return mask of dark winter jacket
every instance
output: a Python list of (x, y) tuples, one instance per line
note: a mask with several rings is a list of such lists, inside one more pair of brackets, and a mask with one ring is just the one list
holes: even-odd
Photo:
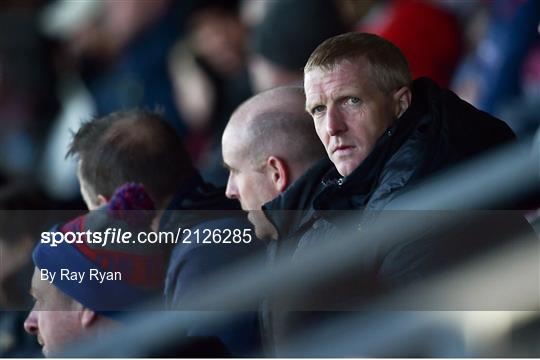
[[(378, 212), (386, 208), (389, 203), (416, 182), (443, 169), (501, 144), (514, 140), (515, 136), (506, 124), (486, 113), (476, 109), (456, 96), (453, 92), (441, 89), (427, 77), (413, 81), (411, 106), (395, 124), (378, 141), (372, 152), (357, 169), (347, 177), (341, 177), (329, 160), (322, 160), (309, 170), (285, 192), (264, 206), (265, 212), (278, 230), (280, 241), (287, 241), (292, 237), (298, 240), (298, 250), (321, 237), (320, 233), (327, 230), (336, 220), (333, 210), (356, 210), (360, 214)], [(280, 210), (300, 210), (293, 215), (289, 212), (285, 213)], [(313, 230), (313, 223), (317, 223), (317, 229)]]
[[(294, 261), (319, 242), (337, 240), (348, 225), (358, 227), (358, 241), (369, 244), (368, 249), (358, 260), (358, 272), (345, 274), (346, 279), (337, 279), (303, 298), (320, 302), (307, 307), (319, 309), (334, 308), (332, 304), (353, 304), (410, 281), (422, 278), (433, 271), (484, 248), (489, 244), (511, 236), (515, 229), (528, 228), (524, 219), (512, 217), (497, 229), (491, 226), (495, 218), (482, 217), (471, 219), (472, 229), (464, 235), (460, 225), (441, 235), (427, 223), (422, 237), (393, 244), (373, 244), (361, 229), (377, 221), (392, 201), (418, 181), (441, 170), (515, 138), (514, 134), (505, 123), (473, 107), (448, 90), (441, 90), (431, 79), (421, 78), (412, 83), (412, 104), (398, 121), (379, 139), (371, 153), (353, 173), (343, 179), (329, 160), (322, 160), (306, 173), (285, 192), (262, 208), (278, 230), (279, 240), (272, 244), (271, 257), (287, 256)], [(274, 314), (264, 316), (266, 335), (275, 343), (295, 332), (295, 326), (313, 320), (313, 316), (300, 315), (301, 320), (291, 320), (300, 313), (286, 314), (279, 308), (283, 303), (275, 302), (266, 309)], [(421, 214), (410, 211), (407, 215), (414, 222)], [(294, 304), (292, 308), (301, 309), (303, 305)], [(299, 210), (294, 213), (282, 210)], [(350, 218), (357, 220), (350, 225)], [(354, 309), (347, 305), (345, 309)], [(278, 351), (278, 355), (287, 355)]]
[[(225, 198), (223, 189), (218, 189), (206, 183), (197, 175), (186, 182), (173, 198), (160, 223), (160, 231), (171, 231), (175, 233), (180, 229), (189, 229), (192, 234), (199, 230), (200, 235), (199, 239), (203, 241), (203, 232), (218, 229), (251, 229), (252, 227), (245, 215), (241, 212), (237, 202)], [(208, 278), (235, 263), (255, 254), (264, 247), (254, 235), (253, 240), (250, 244), (209, 244), (197, 243), (197, 237), (193, 235), (190, 243), (179, 242), (173, 247), (165, 281), (165, 295), (167, 305), (172, 309), (182, 306), (182, 299), (193, 289)], [(260, 333), (258, 321), (258, 315), (254, 312), (238, 314), (238, 318), (235, 323), (224, 328), (202, 328), (195, 324), (187, 331), (189, 336), (216, 336), (222, 341), (233, 356), (244, 356), (249, 355), (260, 348)]]

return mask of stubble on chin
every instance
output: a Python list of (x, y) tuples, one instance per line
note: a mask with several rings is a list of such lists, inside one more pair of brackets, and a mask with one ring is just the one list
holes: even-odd
[(250, 211), (248, 215), (248, 219), (254, 227), (257, 238), (266, 240), (270, 240), (277, 236), (277, 231), (266, 217), (261, 209), (256, 211)]

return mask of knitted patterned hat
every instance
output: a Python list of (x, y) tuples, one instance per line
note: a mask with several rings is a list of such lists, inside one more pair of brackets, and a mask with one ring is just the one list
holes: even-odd
[[(156, 244), (141, 244), (136, 241), (138, 233), (150, 230), (150, 225), (155, 214), (153, 202), (141, 185), (127, 184), (116, 190), (108, 204), (75, 219), (64, 225), (53, 228), (50, 233), (59, 232), (65, 235), (69, 233), (81, 234), (81, 242), (62, 242), (54, 245), (41, 242), (33, 250), (33, 260), (36, 267), (57, 273), (52, 283), (60, 290), (93, 311), (109, 314), (128, 309), (149, 298), (161, 294), (165, 273), (165, 264), (163, 250)], [(105, 234), (108, 228), (108, 234), (131, 232), (131, 237), (126, 242), (88, 243), (90, 232)], [(84, 275), (82, 281), (72, 280), (70, 275), (75, 276), (75, 271)]]

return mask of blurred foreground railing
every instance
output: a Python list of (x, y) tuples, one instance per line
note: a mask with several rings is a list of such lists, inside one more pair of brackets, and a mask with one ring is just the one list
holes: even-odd
[[(408, 349), (413, 342), (403, 340), (425, 332), (414, 332), (452, 318), (453, 312), (440, 312), (434, 317), (429, 317), (427, 311), (416, 317), (410, 312), (376, 314), (378, 310), (390, 310), (393, 302), (398, 301), (401, 307), (405, 298), (412, 302), (432, 299), (436, 302), (445, 299), (454, 306), (481, 291), (487, 299), (495, 301), (493, 310), (539, 310), (538, 275), (538, 243), (534, 241), (499, 249), (459, 268), (444, 273), (418, 287), (410, 287), (365, 306), (370, 313), (347, 314), (344, 319), (336, 319), (327, 324), (322, 324), (308, 333), (298, 334), (288, 345), (289, 356), (317, 355), (336, 356), (361, 353), (370, 356), (400, 356), (400, 349)], [(405, 237), (415, 236), (422, 228), (410, 222), (400, 223), (398, 219), (377, 222), (370, 231), (370, 242), (358, 243), (352, 233), (345, 233), (342, 241), (323, 242), (306, 256), (294, 262), (284, 260), (269, 269), (262, 258), (254, 259), (233, 268), (230, 272), (216, 276), (201, 285), (195, 296), (186, 300), (186, 308), (239, 310), (257, 308), (261, 295), (271, 293), (275, 296), (297, 294), (354, 267), (356, 260), (372, 242), (394, 243)], [(440, 209), (447, 210), (487, 208), (537, 191), (540, 184), (540, 144), (528, 139), (518, 144), (513, 144), (454, 168), (422, 184), (395, 203), (394, 209), (409, 209), (411, 203), (417, 209)], [(159, 311), (149, 314), (134, 315), (128, 321), (128, 326), (104, 338), (75, 345), (63, 354), (70, 357), (140, 357), (166, 353), (166, 349), (179, 348), (187, 338), (178, 335), (195, 322), (201, 325), (215, 326), (229, 320), (234, 315), (227, 312)], [(463, 345), (463, 339), (447, 335), (448, 344), (441, 343), (438, 352), (433, 351), (431, 356), (473, 356), (457, 344)], [(448, 226), (447, 222), (460, 219), (441, 217), (437, 226)], [(409, 349), (405, 354), (422, 356)], [(317, 276), (313, 275), (313, 268), (317, 268)], [(414, 321), (403, 321), (413, 316)]]

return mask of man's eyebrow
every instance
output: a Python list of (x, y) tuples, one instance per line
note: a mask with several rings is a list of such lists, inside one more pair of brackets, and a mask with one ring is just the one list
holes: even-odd
[(320, 99), (316, 98), (318, 99), (307, 100), (306, 98), (305, 105), (305, 111), (307, 111), (310, 115), (312, 109), (317, 106), (320, 105)]

